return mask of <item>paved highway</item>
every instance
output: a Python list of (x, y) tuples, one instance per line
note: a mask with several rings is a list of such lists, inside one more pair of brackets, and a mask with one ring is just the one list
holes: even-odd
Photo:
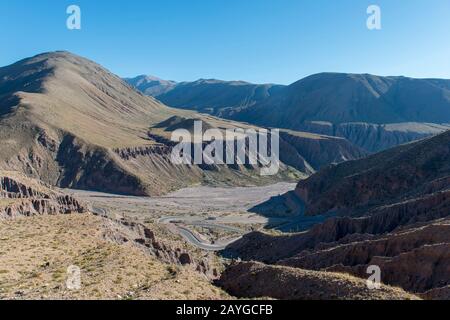
[(108, 215), (108, 211), (105, 209), (98, 207), (93, 206), (91, 209), (92, 213), (95, 215), (101, 216), (103, 217), (107, 217)]
[(210, 251), (220, 251), (225, 249), (229, 245), (238, 240), (242, 238), (242, 236), (232, 239), (226, 242), (212, 244), (205, 241), (199, 238), (190, 230), (188, 228), (177, 225), (177, 223), (183, 223), (187, 225), (200, 226), (209, 228), (213, 228), (222, 229), (235, 232), (244, 232), (243, 230), (229, 226), (209, 223), (193, 220), (196, 218), (172, 217), (165, 217), (158, 220), (159, 223), (166, 224), (170, 224), (175, 227), (180, 235), (189, 243), (203, 250)]
[(229, 241), (225, 243), (215, 244), (208, 243), (203, 241), (195, 236), (195, 234), (188, 229), (183, 227), (177, 227), (180, 234), (187, 242), (203, 250), (210, 251), (219, 251), (224, 250), (227, 246), (236, 241), (240, 239), (241, 237), (236, 238)]

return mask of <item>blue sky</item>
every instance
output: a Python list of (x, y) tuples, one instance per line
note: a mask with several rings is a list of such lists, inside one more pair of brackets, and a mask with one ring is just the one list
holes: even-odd
[[(381, 75), (402, 75), (416, 77), (431, 77), (450, 78), (450, 0), (154, 0), (2, 0), (0, 4), (0, 65), (4, 66), (23, 58), (47, 51), (67, 50), (95, 60), (120, 76), (132, 76), (140, 74), (151, 74), (166, 79), (189, 81), (201, 78), (212, 78), (289, 84), (305, 76), (320, 72), (338, 72), (371, 73)], [(82, 12), (82, 31), (69, 31), (66, 27), (66, 7), (72, 4), (80, 5)], [(366, 9), (371, 4), (380, 5), (382, 12), (382, 31), (369, 31), (366, 27)]]

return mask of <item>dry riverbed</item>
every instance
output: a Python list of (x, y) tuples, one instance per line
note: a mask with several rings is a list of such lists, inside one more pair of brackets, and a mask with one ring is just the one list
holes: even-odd
[[(215, 251), (223, 249), (227, 244), (247, 233), (265, 227), (269, 222), (268, 218), (249, 212), (251, 208), (272, 198), (293, 190), (296, 185), (291, 183), (279, 183), (273, 185), (258, 187), (219, 188), (202, 186), (183, 189), (161, 197), (139, 197), (115, 195), (95, 192), (70, 190), (66, 191), (91, 204), (96, 212), (116, 218), (124, 218), (151, 225), (161, 232), (167, 231), (182, 238), (187, 242), (196, 247), (205, 250)], [(161, 231), (161, 227), (167, 229)]]

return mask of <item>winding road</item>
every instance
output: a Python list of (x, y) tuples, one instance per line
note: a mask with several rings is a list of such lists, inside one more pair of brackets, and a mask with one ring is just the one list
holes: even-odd
[(203, 222), (201, 221), (197, 221), (191, 218), (179, 217), (164, 217), (158, 220), (159, 223), (173, 226), (182, 237), (190, 244), (195, 246), (200, 249), (208, 251), (220, 251), (225, 249), (229, 245), (233, 243), (242, 238), (242, 236), (237, 237), (232, 239), (225, 242), (215, 243), (208, 243), (201, 239), (197, 236), (189, 229), (185, 227), (177, 225), (180, 223), (183, 223), (187, 225), (198, 226), (210, 228), (214, 228), (226, 230), (236, 232), (244, 233), (244, 230), (237, 228), (224, 225)]

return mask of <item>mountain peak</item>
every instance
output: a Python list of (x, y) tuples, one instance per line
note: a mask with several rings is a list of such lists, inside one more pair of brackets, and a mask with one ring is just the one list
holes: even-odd
[(156, 97), (168, 91), (178, 84), (174, 81), (164, 80), (154, 76), (148, 75), (140, 75), (133, 78), (125, 78), (124, 80), (129, 84), (146, 95), (149, 96)]
[(36, 64), (46, 62), (53, 62), (53, 63), (66, 61), (67, 62), (83, 61), (85, 63), (94, 63), (94, 62), (75, 54), (68, 51), (53, 51), (51, 52), (47, 52), (43, 53), (30, 57), (26, 58), (15, 63), (10, 66), (19, 65), (25, 65)]
[(50, 127), (70, 133), (94, 144), (108, 147), (125, 144), (143, 143), (140, 132), (145, 132), (146, 128), (153, 123), (158, 123), (173, 114), (170, 109), (151, 98), (145, 96), (134, 90), (120, 78), (95, 62), (66, 51), (58, 51), (40, 54), (0, 69), (0, 100), (2, 107), (1, 113), (13, 117), (15, 111), (20, 110), (25, 114), (28, 120), (40, 127)]
[(236, 85), (255, 85), (253, 84), (245, 81), (237, 80), (228, 81), (216, 79), (210, 78), (212, 79), (206, 79), (202, 78), (192, 82), (192, 84), (209, 85), (219, 84)]

